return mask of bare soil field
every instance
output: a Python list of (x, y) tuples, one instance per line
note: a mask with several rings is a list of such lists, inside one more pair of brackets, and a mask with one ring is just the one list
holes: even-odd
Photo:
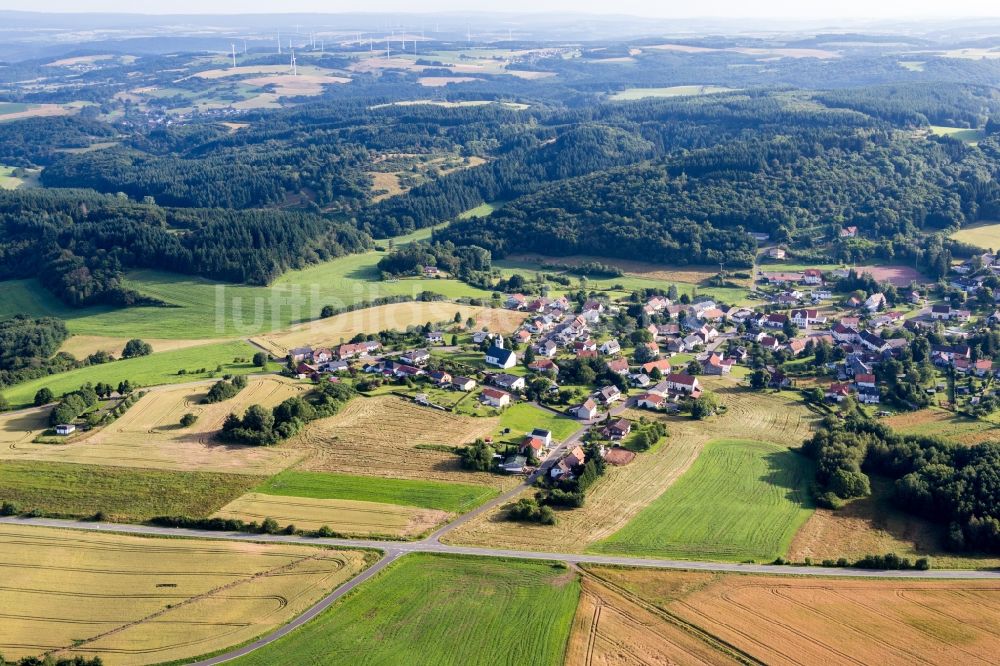
[[(110, 337), (91, 335), (72, 335), (61, 345), (58, 351), (68, 353), (80, 360), (99, 351), (104, 351), (110, 353), (119, 358), (124, 347), (129, 338), (121, 337)], [(225, 341), (223, 339), (152, 339), (142, 338), (152, 346), (154, 352), (163, 352)]]
[(565, 666), (619, 666), (625, 664), (675, 664), (696, 665), (736, 664), (740, 662), (696, 636), (679, 623), (670, 621), (666, 616), (615, 591), (591, 577), (583, 577), (582, 591), (567, 649)]
[[(624, 467), (610, 467), (597, 483), (588, 490), (586, 503), (579, 509), (557, 510), (558, 525), (554, 527), (506, 521), (503, 507), (477, 516), (448, 534), (444, 540), (449, 543), (467, 545), (486, 545), (501, 542), (512, 548), (531, 550), (549, 550), (555, 538), (565, 552), (579, 552), (619, 530), (690, 468), (708, 441), (716, 439), (750, 439), (787, 445), (799, 445), (808, 436), (815, 418), (793, 393), (757, 394), (738, 387), (733, 379), (706, 379), (705, 384), (719, 396), (729, 410), (725, 415), (704, 421), (626, 409), (623, 417), (636, 420), (643, 416), (663, 420), (671, 435), (655, 449), (639, 454), (631, 464)], [(525, 497), (532, 496), (533, 490), (524, 492)]]
[(292, 620), (334, 587), (363, 570), (366, 556), (358, 551), (339, 551), (303, 546), (178, 539), (149, 538), (10, 525), (0, 526), (0, 555), (4, 574), (0, 597), (5, 619), (0, 624), (0, 650), (8, 660), (44, 654), (99, 656), (109, 666), (152, 664), (192, 658), (247, 641)]
[[(228, 445), (213, 440), (229, 412), (242, 414), (252, 403), (272, 407), (287, 398), (304, 392), (308, 387), (275, 376), (251, 378), (248, 386), (235, 397), (224, 402), (207, 405), (199, 404), (212, 383), (153, 388), (116, 421), (104, 428), (66, 444), (36, 444), (22, 438), (0, 449), (0, 460), (36, 460), (188, 471), (209, 471), (248, 474), (273, 474), (295, 462), (299, 455), (287, 447), (260, 447)], [(182, 428), (178, 423), (186, 412), (199, 417), (192, 427)], [(15, 421), (0, 433), (15, 432), (19, 422)]]
[(467, 417), (418, 406), (397, 396), (379, 396), (352, 400), (337, 416), (311, 423), (302, 434), (289, 442), (290, 448), (307, 456), (299, 467), (309, 470), (339, 472), (366, 476), (460, 482), (500, 487), (505, 479), (509, 488), (512, 481), (508, 478), (485, 473), (472, 473), (461, 469), (456, 455), (450, 452), (415, 448), (422, 444), (457, 446), (472, 443), (476, 438), (490, 435), (498, 427), (499, 419), (492, 417)]
[(678, 621), (688, 623), (712, 639), (723, 641), (751, 659), (770, 664), (884, 664), (889, 665), (994, 663), (1000, 644), (1000, 588), (995, 581), (933, 581), (805, 578), (638, 570), (591, 567), (586, 568), (616, 590), (649, 603)]
[(304, 530), (316, 530), (325, 525), (340, 534), (362, 537), (376, 536), (402, 538), (414, 537), (424, 533), (449, 518), (451, 514), (441, 511), (373, 502), (335, 499), (319, 499), (270, 495), (259, 493), (249, 493), (231, 502), (216, 513), (216, 517), (241, 519), (247, 522), (261, 522), (269, 516), (283, 527), (291, 525)]
[(796, 535), (789, 549), (788, 558), (799, 563), (809, 556), (815, 562), (843, 557), (852, 561), (870, 554), (894, 553), (909, 558), (929, 557), (934, 568), (987, 568), (1000, 567), (1000, 558), (987, 556), (961, 555), (948, 552), (944, 547), (943, 531), (940, 527), (898, 509), (891, 502), (892, 484), (888, 480), (872, 478), (873, 496), (853, 501), (838, 510), (817, 509)]
[(898, 287), (905, 287), (914, 281), (919, 283), (928, 281), (918, 271), (911, 267), (907, 266), (858, 266), (856, 269), (858, 273), (870, 273), (877, 282), (887, 281)]
[(452, 322), (456, 312), (460, 313), (463, 322), (470, 317), (476, 319), (476, 329), (486, 326), (492, 331), (510, 333), (522, 323), (526, 314), (508, 310), (467, 306), (442, 301), (422, 302), (413, 301), (365, 308), (295, 326), (285, 331), (253, 338), (253, 342), (267, 349), (279, 358), (285, 356), (289, 349), (306, 345), (315, 346), (335, 346), (348, 341), (356, 335), (384, 330), (405, 330), (408, 326), (421, 325), (427, 322)]

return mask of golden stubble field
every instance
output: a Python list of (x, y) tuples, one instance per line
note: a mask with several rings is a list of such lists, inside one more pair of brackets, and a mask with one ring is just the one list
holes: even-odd
[(307, 498), (249, 493), (238, 498), (217, 512), (214, 517), (241, 519), (246, 522), (261, 522), (270, 516), (283, 527), (293, 525), (299, 529), (313, 531), (325, 525), (336, 533), (364, 537), (379, 537), (408, 538), (421, 535), (452, 516), (444, 511), (365, 501)]
[[(86, 335), (72, 335), (60, 346), (59, 351), (68, 353), (80, 360), (99, 351), (105, 351), (119, 358), (123, 349), (129, 338), (121, 337)], [(222, 339), (144, 339), (144, 341), (151, 345), (154, 352), (163, 352), (216, 343), (226, 341)]]
[(254, 343), (269, 350), (275, 356), (284, 357), (289, 349), (304, 346), (334, 346), (347, 342), (356, 335), (387, 330), (405, 330), (408, 326), (422, 325), (428, 322), (452, 322), (454, 315), (460, 313), (463, 324), (470, 317), (476, 320), (476, 330), (485, 327), (494, 332), (511, 333), (525, 320), (526, 314), (503, 309), (486, 308), (462, 305), (443, 301), (424, 302), (414, 301), (365, 308), (294, 326), (285, 331), (253, 338)]
[(340, 551), (304, 546), (180, 539), (161, 539), (0, 524), (0, 559), (3, 569), (0, 603), (4, 616), (0, 626), (0, 653), (9, 659), (42, 654), (99, 656), (108, 665), (140, 665), (188, 659), (247, 641), (292, 620), (337, 586), (365, 568), (365, 554), (359, 551)]
[(420, 444), (454, 446), (469, 444), (477, 438), (489, 435), (497, 429), (499, 421), (497, 417), (474, 417), (458, 415), (418, 406), (397, 396), (378, 396), (353, 400), (336, 416), (313, 423), (299, 436), (289, 443), (290, 448), (305, 454), (302, 469), (394, 478), (459, 482), (501, 487), (505, 478), (487, 474), (466, 472), (460, 468), (457, 456), (450, 452), (416, 448)]
[[(587, 567), (599, 580), (588, 589), (592, 596), (590, 613), (581, 604), (570, 645), (568, 664), (679, 663), (731, 663), (734, 656), (765, 664), (875, 664), (894, 665), (931, 664), (994, 664), (1000, 645), (1000, 585), (995, 581), (933, 581), (772, 576)], [(719, 648), (707, 659), (691, 659), (687, 644), (673, 639), (677, 626), (687, 626), (707, 647), (714, 643)], [(636, 615), (637, 606), (659, 620), (641, 630), (630, 622), (619, 628), (617, 615)], [(630, 659), (629, 655), (666, 655), (666, 660)], [(591, 633), (597, 636), (589, 656), (586, 649)], [(605, 606), (595, 618), (592, 606)]]
[[(624, 467), (611, 467), (587, 493), (586, 503), (579, 509), (557, 511), (558, 525), (548, 526), (506, 521), (502, 506), (478, 516), (448, 534), (443, 541), (454, 544), (486, 546), (500, 542), (512, 548), (531, 550), (550, 550), (555, 541), (562, 552), (582, 552), (591, 544), (615, 533), (678, 479), (692, 465), (706, 443), (715, 439), (750, 439), (797, 447), (808, 436), (816, 417), (804, 407), (796, 393), (752, 393), (737, 386), (735, 379), (706, 379), (702, 382), (718, 394), (728, 409), (725, 415), (704, 421), (695, 421), (686, 416), (674, 417), (636, 410), (626, 410), (623, 416), (637, 421), (642, 416), (660, 419), (667, 424), (671, 436), (656, 449), (640, 454), (632, 464)], [(522, 496), (529, 497), (535, 492), (527, 489)]]
[[(298, 460), (298, 454), (287, 447), (257, 447), (222, 444), (214, 439), (229, 412), (241, 414), (253, 403), (273, 407), (289, 397), (303, 394), (309, 387), (278, 376), (252, 377), (246, 388), (229, 401), (207, 405), (199, 404), (212, 382), (194, 385), (168, 386), (151, 389), (120, 418), (108, 426), (67, 444), (36, 444), (18, 429), (33, 427), (27, 414), (4, 416), (5, 420), (15, 419), (0, 428), (3, 445), (0, 449), (0, 460), (34, 460), (188, 471), (228, 472), (246, 474), (274, 474)], [(192, 427), (184, 428), (178, 424), (185, 413), (195, 414), (199, 419)]]

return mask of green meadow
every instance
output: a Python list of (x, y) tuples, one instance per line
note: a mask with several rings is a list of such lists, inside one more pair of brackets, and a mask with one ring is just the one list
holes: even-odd
[(813, 465), (808, 459), (784, 447), (758, 441), (718, 440), (709, 443), (689, 470), (675, 483), (619, 531), (593, 547), (594, 552), (620, 555), (732, 561), (769, 561), (786, 553), (794, 535), (814, 511), (809, 486), (813, 478)]
[(403, 295), (414, 296), (423, 291), (431, 291), (452, 299), (467, 297), (488, 297), (490, 293), (451, 279), (406, 279), (386, 282), (380, 281), (376, 265), (383, 253), (370, 252), (349, 256), (287, 273), (267, 287), (219, 284), (203, 278), (148, 270), (129, 272), (127, 283), (138, 291), (167, 303), (168, 307), (140, 307), (118, 308), (104, 307), (70, 308), (59, 301), (32, 279), (0, 282), (0, 318), (20, 313), (35, 316), (54, 316), (64, 319), (73, 334), (180, 339), (243, 337), (282, 330), (293, 324), (318, 317), (323, 306), (343, 307), (368, 302), (381, 297)]
[(344, 499), (420, 507), (458, 513), (470, 510), (492, 498), (497, 494), (494, 489), (482, 486), (431, 481), (392, 479), (332, 473), (287, 470), (267, 480), (254, 491), (263, 494), (321, 499)]
[[(190, 382), (228, 374), (245, 374), (262, 371), (250, 362), (257, 349), (245, 342), (236, 340), (157, 353), (147, 356), (94, 365), (43, 377), (15, 385), (2, 393), (13, 407), (29, 406), (39, 388), (47, 387), (57, 396), (77, 389), (85, 383), (108, 383), (114, 386), (126, 379), (134, 385), (145, 386)], [(240, 362), (233, 362), (237, 358), (246, 359)], [(185, 370), (185, 374), (177, 374), (181, 370)], [(222, 365), (221, 372), (215, 369)]]
[(580, 583), (575, 573), (548, 563), (428, 554), (408, 554), (304, 625), (280, 639), (232, 662), (240, 666), (274, 666), (310, 664), (350, 664), (361, 666), (391, 664), (433, 664), (437, 666), (466, 666), (474, 664), (532, 664), (538, 666), (561, 666), (580, 593)]
[(260, 482), (260, 477), (223, 473), (185, 472), (33, 461), (0, 461), (0, 501), (11, 501), (23, 512), (36, 510), (48, 516), (71, 518), (88, 518), (101, 511), (111, 520), (126, 522), (142, 522), (157, 516), (207, 517)]
[(500, 429), (509, 428), (511, 432), (510, 437), (516, 439), (536, 428), (550, 430), (554, 441), (560, 441), (567, 438), (581, 427), (574, 419), (545, 410), (539, 408), (529, 403), (518, 403), (505, 409), (500, 418)]

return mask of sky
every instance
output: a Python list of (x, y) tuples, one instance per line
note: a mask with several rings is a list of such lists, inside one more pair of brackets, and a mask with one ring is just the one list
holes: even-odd
[(187, 13), (210, 14), (232, 13), (353, 12), (385, 12), (486, 11), (509, 12), (577, 12), (601, 14), (623, 14), (667, 18), (776, 18), (798, 20), (823, 19), (915, 19), (931, 17), (960, 18), (974, 16), (1000, 17), (1000, 0), (852, 0), (699, 0), (613, 0), (478, 0), (369, 0), (363, 3), (351, 0), (142, 0), (34, 0), (30, 3), (19, 3), (17, 8), (32, 11), (55, 12)]

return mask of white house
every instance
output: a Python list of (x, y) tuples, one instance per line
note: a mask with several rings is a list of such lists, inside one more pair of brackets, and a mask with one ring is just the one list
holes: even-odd
[(885, 296), (881, 292), (877, 292), (868, 297), (868, 298), (864, 303), (864, 308), (871, 312), (875, 312), (886, 307), (887, 304)]
[(499, 368), (508, 369), (514, 367), (517, 362), (516, 354), (513, 350), (505, 349), (503, 338), (498, 335), (494, 342), (487, 351), (485, 357), (485, 363)]
[(72, 424), (60, 424), (55, 427), (56, 434), (59, 435), (64, 436), (72, 434), (76, 430), (76, 426)]
[(511, 395), (503, 391), (497, 390), (486, 386), (482, 391), (481, 396), (481, 401), (487, 405), (496, 408), (502, 408), (510, 405)]
[(676, 374), (668, 374), (665, 379), (668, 389), (672, 392), (688, 394), (693, 394), (701, 389), (697, 377), (683, 373)]
[(587, 420), (595, 418), (597, 414), (597, 404), (593, 399), (589, 398), (581, 404), (570, 409), (570, 412), (577, 418)]
[(611, 355), (616, 354), (621, 352), (621, 348), (619, 343), (617, 339), (612, 339), (607, 341), (600, 345), (599, 349), (603, 354), (607, 355)]

